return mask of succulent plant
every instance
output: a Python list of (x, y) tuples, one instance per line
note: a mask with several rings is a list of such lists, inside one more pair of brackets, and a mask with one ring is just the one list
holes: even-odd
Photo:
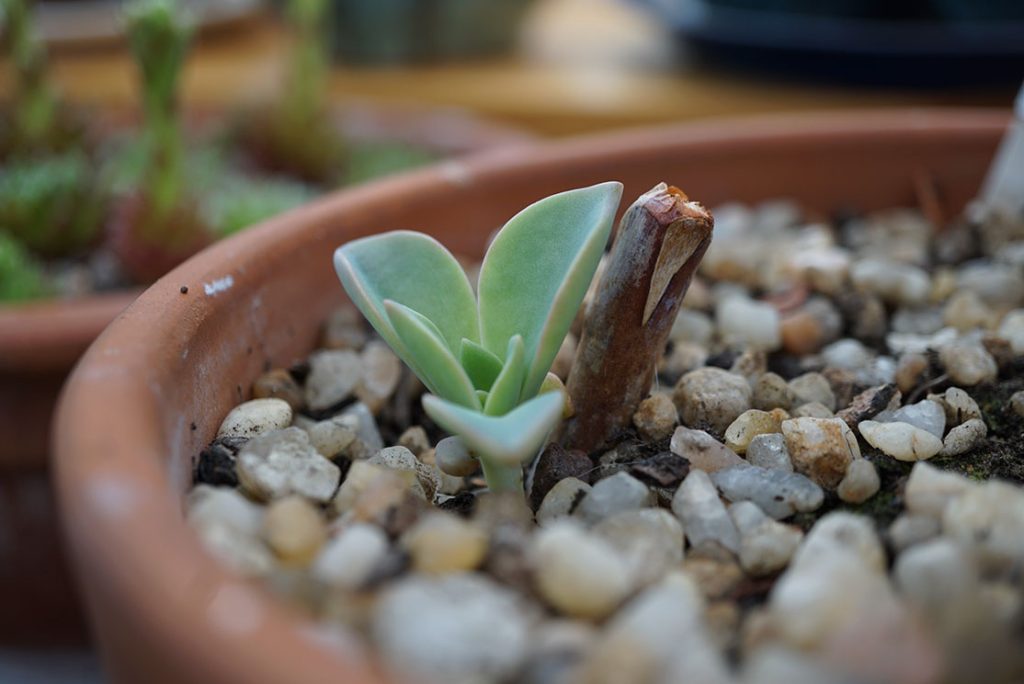
[(0, 175), (0, 228), (18, 239), (29, 249), (46, 256), (65, 256), (80, 252), (94, 243), (101, 230), (105, 215), (107, 199), (103, 184), (86, 155), (78, 150), (54, 156), (16, 160), (6, 165)]
[(41, 265), (37, 263), (18, 241), (0, 230), (0, 301), (15, 302), (46, 296), (49, 292)]
[(313, 197), (313, 190), (302, 184), (285, 180), (269, 179), (256, 180), (238, 177), (226, 183), (204, 200), (204, 213), (206, 221), (216, 236), (225, 237), (304, 203)]
[(455, 258), (432, 237), (409, 231), (392, 232), (353, 241), (335, 251), (334, 264), (346, 293), (378, 332), (432, 393), (423, 397), (423, 408), (437, 424), (459, 437), (479, 461), (491, 490), (522, 490), (522, 465), (536, 454), (561, 417), (565, 400), (561, 392), (540, 393), (550, 367), (584, 297), (609, 236), (623, 186), (615, 181), (557, 194), (530, 205), (506, 223), (488, 249), (480, 271), (477, 296)]

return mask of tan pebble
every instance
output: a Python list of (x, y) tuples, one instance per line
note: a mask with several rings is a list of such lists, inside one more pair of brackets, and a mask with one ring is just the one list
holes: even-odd
[(320, 512), (304, 497), (292, 495), (274, 501), (268, 506), (264, 519), (264, 537), (268, 545), (280, 559), (290, 564), (304, 565), (314, 558), (326, 539), (326, 526)]
[(880, 480), (875, 466), (869, 461), (862, 458), (851, 462), (843, 479), (837, 488), (837, 492), (841, 500), (848, 503), (858, 504), (862, 503), (877, 493), (880, 487)]
[(760, 410), (767, 411), (777, 408), (788, 410), (792, 407), (796, 397), (794, 393), (783, 378), (775, 373), (767, 372), (760, 376), (755, 383), (753, 391), (753, 407)]
[(480, 565), (486, 555), (488, 542), (485, 532), (474, 524), (450, 514), (437, 512), (422, 517), (403, 537), (403, 546), (409, 551), (414, 568), (418, 571), (429, 574), (443, 574), (473, 570)]
[(398, 445), (409, 449), (413, 454), (422, 459), (422, 455), (427, 451), (431, 449), (430, 441), (425, 430), (420, 426), (414, 426), (405, 430), (399, 438)]
[(633, 416), (633, 422), (643, 439), (650, 441), (660, 441), (671, 436), (675, 427), (678, 423), (678, 414), (674, 403), (668, 395), (659, 393), (651, 396), (642, 401)]
[(355, 394), (358, 399), (367, 405), (374, 414), (379, 413), (396, 389), (401, 376), (401, 362), (388, 345), (381, 341), (375, 340), (367, 344), (360, 355), (363, 368), (361, 380), (355, 389)]
[(777, 433), (781, 431), (781, 423), (786, 412), (777, 410), (770, 412), (761, 411), (752, 408), (740, 415), (728, 428), (725, 433), (725, 445), (739, 454), (744, 454), (752, 439), (761, 434)]
[(900, 357), (895, 373), (895, 380), (899, 390), (905, 394), (909, 393), (922, 382), (929, 367), (928, 357), (918, 353), (908, 353)]
[(368, 338), (362, 315), (355, 307), (349, 306), (337, 309), (330, 314), (325, 322), (321, 347), (328, 349), (349, 349), (358, 350), (362, 348)]
[(860, 457), (860, 449), (855, 435), (843, 420), (836, 418), (829, 419), (809, 417), (801, 417), (782, 422), (782, 430), (795, 471), (806, 476), (826, 489), (833, 489), (839, 485), (851, 461)]
[(304, 405), (303, 391), (290, 372), (284, 369), (274, 369), (260, 376), (255, 382), (252, 389), (253, 398), (257, 399), (268, 398), (277, 398), (287, 402), (294, 412), (302, 409)]

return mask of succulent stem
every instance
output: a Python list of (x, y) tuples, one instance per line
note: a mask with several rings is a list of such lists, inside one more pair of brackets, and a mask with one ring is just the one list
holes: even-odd
[(57, 97), (47, 79), (47, 62), (45, 49), (32, 27), (31, 9), (26, 0), (3, 0), (2, 7), (7, 26), (8, 50), (14, 65), (16, 79), (14, 105), (15, 128), (23, 138), (22, 144), (28, 149), (36, 148), (44, 140), (55, 123), (57, 115)]

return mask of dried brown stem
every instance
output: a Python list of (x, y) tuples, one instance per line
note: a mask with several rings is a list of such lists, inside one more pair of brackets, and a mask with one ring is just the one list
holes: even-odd
[(678, 189), (662, 183), (643, 195), (629, 208), (621, 221), (608, 263), (586, 321), (567, 386), (577, 415), (566, 425), (564, 443), (572, 448), (592, 452), (629, 424), (638, 405), (650, 390), (658, 360), (663, 352), (672, 325), (692, 278), (711, 240), (713, 218), (709, 212)]

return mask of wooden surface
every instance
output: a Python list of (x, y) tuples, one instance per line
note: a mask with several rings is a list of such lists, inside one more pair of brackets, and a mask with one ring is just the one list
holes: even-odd
[[(392, 103), (415, 103), (464, 107), (501, 121), (521, 125), (545, 134), (560, 135), (632, 125), (730, 115), (801, 110), (916, 105), (985, 105), (1009, 107), (1009, 99), (1000, 92), (911, 92), (856, 90), (773, 82), (752, 77), (712, 73), (690, 65), (677, 53), (669, 34), (646, 15), (613, 0), (539, 0), (524, 26), (520, 50), (513, 56), (479, 62), (387, 68), (337, 68), (332, 75), (332, 94), (337, 98), (366, 98)], [(185, 78), (185, 102), (194, 106), (229, 105), (271, 90), (278, 79), (287, 37), (269, 16), (225, 32), (204, 36), (193, 53)], [(136, 100), (135, 71), (122, 50), (107, 48), (88, 51), (61, 52), (52, 56), (56, 82), (74, 100), (96, 104), (130, 104)], [(10, 80), (6, 64), (0, 77), (0, 92), (7, 90)]]

